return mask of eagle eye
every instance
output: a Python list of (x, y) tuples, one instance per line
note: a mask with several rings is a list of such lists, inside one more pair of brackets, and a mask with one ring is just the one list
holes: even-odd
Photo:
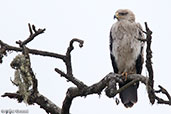
[(128, 12), (120, 12), (119, 15), (123, 16), (128, 14)]

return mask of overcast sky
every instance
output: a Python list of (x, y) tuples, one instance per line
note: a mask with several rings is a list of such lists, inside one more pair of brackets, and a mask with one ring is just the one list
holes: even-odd
[[(14, 42), (18, 40), (23, 40), (28, 37), (29, 33), (27, 24), (29, 23), (33, 24), (38, 28), (46, 28), (45, 33), (38, 36), (27, 47), (42, 50), (64, 54), (68, 46), (70, 40), (75, 37), (84, 40), (84, 47), (80, 49), (76, 43), (75, 48), (72, 54), (72, 59), (74, 76), (88, 85), (95, 83), (102, 79), (107, 74), (112, 71), (112, 67), (109, 54), (109, 32), (112, 24), (116, 22), (113, 17), (116, 10), (124, 8), (132, 10), (136, 16), (136, 21), (141, 23), (144, 28), (144, 22), (146, 21), (153, 32), (153, 40), (152, 44), (153, 56), (153, 62), (155, 85), (156, 90), (159, 83), (166, 88), (171, 94), (171, 88), (170, 81), (171, 83), (170, 73), (171, 53), (170, 51), (171, 47), (170, 43), (171, 7), (171, 0), (93, 0), (0, 0), (0, 40), (12, 45), (18, 46)], [(114, 99), (111, 99), (105, 96), (104, 91), (100, 97), (97, 95), (91, 95), (84, 98), (79, 97), (74, 99), (70, 111), (73, 114), (126, 114), (124, 113), (130, 114), (137, 113), (141, 114), (145, 113), (162, 114), (169, 114), (171, 111), (171, 107), (164, 105), (159, 105), (155, 103), (152, 107), (148, 99), (145, 86), (141, 83), (138, 90), (138, 102), (132, 107), (134, 108), (126, 109), (121, 103), (117, 106)], [(52, 58), (31, 55), (31, 61), (33, 70), (38, 80), (38, 86), (39, 92), (47, 97), (61, 108), (67, 88), (74, 86), (72, 83), (66, 81), (66, 79), (60, 77), (53, 69), (57, 67), (65, 71), (65, 67), (61, 60), (57, 60)], [(13, 78), (14, 70), (10, 68), (10, 63), (12, 60), (18, 53), (10, 52), (7, 57), (3, 58), (4, 62), (0, 66), (0, 95), (6, 92), (16, 92), (17, 88), (10, 82), (10, 78)], [(15, 110), (15, 109), (24, 110), (28, 110), (30, 114), (45, 114), (45, 111), (39, 108), (37, 104), (30, 106), (23, 103), (18, 104), (16, 100), (0, 97), (0, 111), (8, 109)], [(143, 75), (147, 75), (147, 72), (144, 66)]]

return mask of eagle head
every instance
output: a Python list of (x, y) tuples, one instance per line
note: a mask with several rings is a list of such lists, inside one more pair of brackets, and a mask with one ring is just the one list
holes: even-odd
[(120, 9), (118, 10), (117, 10), (114, 16), (114, 20), (116, 18), (118, 21), (125, 20), (132, 22), (136, 21), (135, 20), (135, 16), (133, 12), (127, 9)]

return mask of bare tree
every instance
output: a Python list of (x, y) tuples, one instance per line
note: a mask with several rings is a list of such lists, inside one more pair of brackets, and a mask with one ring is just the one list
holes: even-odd
[[(74, 48), (73, 44), (74, 42), (79, 43), (80, 48), (83, 47), (84, 41), (79, 39), (75, 38), (70, 41), (69, 45), (65, 54), (61, 54), (33, 49), (28, 48), (26, 45), (33, 40), (37, 36), (44, 33), (45, 29), (39, 29), (37, 30), (35, 26), (29, 24), (29, 29), (30, 35), (25, 41), (19, 41), (15, 42), (20, 46), (18, 47), (12, 46), (7, 44), (0, 40), (0, 63), (3, 63), (3, 57), (6, 56), (9, 51), (21, 52), (21, 54), (17, 55), (10, 64), (13, 69), (15, 69), (14, 80), (10, 80), (14, 85), (18, 87), (18, 91), (13, 93), (6, 92), (0, 97), (8, 97), (12, 99), (17, 99), (19, 103), (24, 102), (30, 105), (36, 103), (48, 113), (57, 114), (69, 114), (69, 112), (73, 99), (79, 96), (85, 96), (93, 94), (100, 94), (104, 89), (107, 97), (108, 96), (109, 98), (114, 97), (119, 93), (133, 84), (138, 81), (141, 82), (147, 86), (147, 94), (152, 105), (155, 101), (159, 104), (171, 105), (171, 97), (167, 90), (160, 85), (159, 86), (159, 90), (155, 90), (153, 87), (154, 83), (153, 77), (153, 71), (151, 59), (152, 58), (151, 43), (152, 35), (152, 31), (148, 27), (146, 22), (145, 24), (146, 31), (142, 31), (146, 34), (146, 39), (142, 40), (147, 43), (146, 52), (146, 66), (148, 73), (148, 77), (138, 74), (131, 74), (126, 78), (133, 80), (131, 82), (119, 89), (117, 89), (116, 84), (124, 81), (123, 77), (119, 74), (115, 74), (112, 72), (108, 74), (102, 79), (98, 82), (88, 87), (83, 81), (81, 81), (74, 76), (72, 71), (71, 54)], [(65, 64), (66, 68), (66, 72), (64, 72), (58, 68), (55, 68), (55, 71), (67, 80), (73, 83), (77, 87), (72, 87), (68, 88), (62, 107), (56, 105), (38, 91), (38, 82), (31, 67), (30, 59), (29, 54), (31, 54), (50, 57), (63, 60)], [(157, 92), (163, 94), (167, 96), (167, 101), (157, 96)], [(115, 102), (118, 103), (118, 101)]]

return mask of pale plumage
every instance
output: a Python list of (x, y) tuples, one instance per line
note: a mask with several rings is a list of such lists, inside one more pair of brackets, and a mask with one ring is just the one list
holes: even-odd
[[(142, 32), (142, 28), (141, 28), (140, 24), (135, 22), (135, 17), (131, 10), (125, 9), (119, 9), (115, 14), (115, 19), (116, 17), (118, 21), (114, 24), (113, 25), (110, 32), (110, 52), (112, 63), (114, 70), (115, 73), (119, 73), (119, 74), (123, 73), (127, 73), (130, 74), (132, 73), (137, 74), (135, 73), (141, 74), (143, 61), (143, 49), (144, 43), (137, 39), (144, 39), (144, 36)], [(122, 91), (120, 94), (120, 96), (121, 100), (126, 107), (132, 107), (135, 102), (137, 102), (137, 89), (139, 84), (137, 83)], [(132, 80), (127, 80), (122, 84), (118, 85), (121, 87), (127, 83), (131, 81)]]

